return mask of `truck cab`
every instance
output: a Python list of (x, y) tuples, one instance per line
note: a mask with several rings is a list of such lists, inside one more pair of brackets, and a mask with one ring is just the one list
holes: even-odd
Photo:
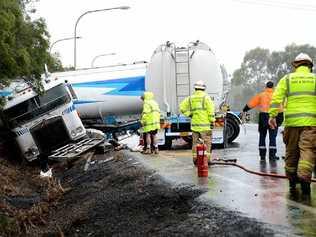
[[(42, 81), (43, 90), (40, 94), (31, 83), (21, 79), (14, 80), (6, 90), (8, 93), (5, 97), (6, 103), (2, 111), (3, 120), (5, 124), (15, 135), (15, 139), (21, 154), (27, 161), (32, 161), (38, 158), (40, 154), (46, 155), (50, 157), (62, 158), (67, 156), (67, 153), (60, 154), (56, 157), (56, 151), (60, 151), (63, 147), (69, 147), (69, 144), (75, 144), (86, 137), (86, 131), (79, 117), (73, 104), (72, 97), (67, 85), (57, 78), (45, 78)], [(73, 149), (79, 149), (75, 146), (73, 146)], [(81, 152), (75, 152), (77, 156)]]

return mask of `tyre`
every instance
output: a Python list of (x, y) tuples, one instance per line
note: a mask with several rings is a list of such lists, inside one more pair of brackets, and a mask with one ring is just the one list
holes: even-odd
[(163, 145), (159, 145), (159, 149), (164, 150), (170, 150), (172, 146), (172, 138), (170, 137), (165, 137), (165, 144)]
[(226, 121), (225, 133), (226, 139), (228, 143), (232, 143), (238, 136), (240, 132), (240, 129), (239, 122), (235, 119), (233, 115), (229, 114), (227, 114)]
[(186, 136), (184, 137), (181, 138), (190, 145), (192, 145), (192, 136)]

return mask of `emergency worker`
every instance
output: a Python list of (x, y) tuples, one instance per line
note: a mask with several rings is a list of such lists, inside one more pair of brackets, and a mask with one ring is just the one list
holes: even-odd
[(258, 129), (259, 133), (259, 154), (261, 161), (265, 161), (266, 157), (267, 150), (266, 145), (266, 137), (269, 132), (269, 159), (272, 160), (280, 159), (276, 155), (277, 150), (276, 143), (276, 139), (278, 130), (278, 126), (282, 125), (283, 119), (283, 113), (281, 107), (277, 112), (278, 122), (277, 126), (273, 129), (269, 127), (269, 116), (268, 112), (273, 92), (273, 87), (274, 85), (272, 81), (268, 81), (266, 84), (266, 88), (261, 92), (256, 95), (250, 99), (243, 109), (242, 114), (254, 108), (258, 108), (260, 112), (259, 113)]
[(154, 100), (154, 94), (151, 92), (144, 92), (144, 94), (141, 98), (143, 101), (143, 109), (141, 117), (141, 122), (143, 130), (143, 134), (146, 146), (143, 148), (145, 149), (143, 153), (146, 154), (155, 153), (153, 154), (158, 154), (158, 145), (156, 139), (156, 135), (158, 131), (159, 128), (160, 130), (160, 111), (158, 103)]
[(301, 182), (302, 195), (310, 195), (310, 185), (312, 174), (314, 168), (316, 155), (316, 77), (312, 72), (313, 62), (309, 55), (301, 52), (292, 63), (294, 70), (294, 72), (288, 74), (281, 78), (273, 95), (269, 112), (270, 118), (269, 123), (272, 128), (276, 128), (276, 118), (278, 110), (277, 109), (284, 99), (286, 99), (285, 114), (285, 127), (283, 136), (286, 147), (285, 168), (286, 174), (289, 180), (290, 192), (295, 194), (296, 190), (296, 183)]
[(214, 104), (212, 100), (205, 91), (206, 87), (205, 83), (202, 81), (197, 81), (194, 85), (195, 92), (190, 96), (186, 98), (181, 102), (180, 107), (180, 111), (186, 116), (191, 118), (192, 143), (192, 148), (193, 162), (196, 166), (197, 161), (196, 146), (198, 143), (199, 138), (203, 140), (207, 148), (206, 154), (210, 162), (211, 156), (211, 139), (212, 133), (211, 128), (215, 120), (214, 115)]

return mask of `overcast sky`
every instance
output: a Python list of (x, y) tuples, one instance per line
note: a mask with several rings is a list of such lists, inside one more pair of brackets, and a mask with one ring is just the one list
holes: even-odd
[[(101, 66), (120, 62), (124, 63), (141, 60), (149, 60), (156, 47), (168, 40), (184, 46), (191, 41), (199, 40), (208, 44), (213, 50), (220, 61), (231, 73), (240, 66), (245, 52), (258, 46), (272, 50), (281, 50), (290, 43), (316, 45), (315, 29), (316, 21), (316, 2), (312, 0), (223, 0), (217, 1), (203, 0), (58, 0), (40, 0), (35, 6), (37, 10), (37, 15), (45, 18), (51, 37), (51, 42), (68, 37), (73, 37), (75, 23), (78, 17), (86, 11), (121, 6), (131, 6), (130, 10), (116, 10), (89, 14), (84, 16), (78, 24), (77, 33), (82, 39), (77, 40), (77, 68), (89, 67), (93, 58), (99, 54), (116, 53), (117, 55), (98, 58), (95, 62), (95, 66)], [(63, 41), (55, 45), (51, 50), (60, 54), (62, 63), (67, 66), (73, 65), (73, 41)]]

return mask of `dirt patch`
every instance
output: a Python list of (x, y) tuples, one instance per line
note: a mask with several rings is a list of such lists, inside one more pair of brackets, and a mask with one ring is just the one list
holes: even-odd
[[(214, 205), (201, 203), (195, 198), (201, 195), (204, 191), (192, 185), (185, 185), (175, 186), (167, 182), (153, 170), (146, 169), (136, 158), (128, 156), (122, 153), (113, 153), (105, 155), (96, 155), (89, 163), (83, 158), (78, 160), (70, 166), (56, 169), (54, 174), (61, 183), (55, 182), (55, 186), (58, 190), (54, 193), (58, 196), (50, 196), (42, 189), (53, 189), (45, 184), (36, 189), (40, 198), (36, 204), (30, 204), (25, 200), (25, 209), (19, 206), (18, 210), (27, 210), (34, 213), (38, 211), (42, 213), (36, 213), (43, 218), (38, 222), (32, 219), (27, 228), (22, 228), (20, 233), (26, 233), (30, 236), (168, 236), (273, 236), (275, 232), (266, 226), (254, 220), (241, 216), (237, 213), (228, 211)], [(12, 185), (9, 179), (7, 183), (11, 195), (34, 195), (34, 189), (25, 189)], [(43, 202), (49, 205), (45, 207), (40, 206)], [(36, 207), (43, 209), (37, 211)], [(29, 188), (33, 185), (28, 183)], [(14, 222), (19, 226), (19, 222)]]
[(15, 162), (10, 162), (5, 159), (0, 159), (0, 208), (0, 234), (6, 236), (31, 235), (34, 229), (36, 229), (47, 224), (47, 216), (50, 209), (55, 206), (65, 191), (58, 180), (54, 179), (41, 179), (39, 176), (39, 168)]

